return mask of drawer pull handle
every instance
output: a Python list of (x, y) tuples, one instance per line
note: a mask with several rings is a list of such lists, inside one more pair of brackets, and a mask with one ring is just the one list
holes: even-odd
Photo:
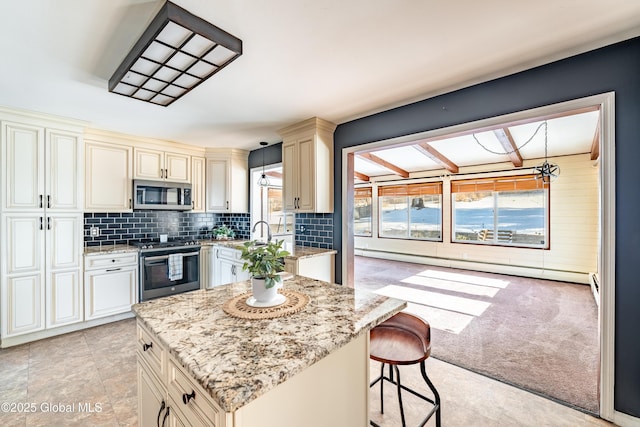
[(184, 393), (183, 392), (182, 399), (184, 404), (187, 405), (190, 400), (195, 398), (195, 392), (193, 389), (192, 392), (190, 394)]
[(160, 419), (161, 415), (164, 410), (166, 406), (166, 404), (164, 400), (162, 400), (161, 404), (157, 417), (157, 427), (160, 427)]
[(164, 427), (165, 425), (165, 423), (170, 414), (170, 407), (167, 407), (166, 410), (165, 414), (162, 421), (161, 427)]
[(110, 272), (119, 271), (123, 269), (121, 268), (114, 268), (112, 269), (107, 269), (106, 272)]
[(143, 351), (145, 351), (145, 353), (148, 349), (152, 348), (153, 344), (151, 341), (149, 344), (143, 343)]

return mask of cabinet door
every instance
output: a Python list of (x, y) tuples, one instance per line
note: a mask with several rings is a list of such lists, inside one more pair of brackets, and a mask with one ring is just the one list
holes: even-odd
[(193, 212), (205, 212), (205, 206), (205, 158), (199, 157), (192, 157), (192, 177), (191, 181), (192, 185), (192, 202)]
[(44, 230), (44, 216), (33, 213), (29, 214), (25, 213), (23, 214), (7, 214), (3, 215), (2, 244), (4, 256), (3, 274), (8, 275), (20, 275), (40, 273), (44, 268), (45, 264), (44, 239), (45, 235)]
[(216, 274), (218, 274), (219, 280), (219, 285), (222, 285), (236, 282), (235, 278), (236, 262), (225, 259), (218, 259)]
[(250, 275), (249, 271), (243, 270), (243, 262), (241, 262), (236, 264), (235, 271), (235, 276), (234, 281), (236, 282), (248, 280), (250, 279)]
[(49, 271), (53, 271), (63, 269), (79, 269), (81, 265), (81, 260), (83, 248), (82, 232), (83, 228), (83, 214), (55, 214), (46, 217), (46, 239), (47, 267)]
[(164, 174), (165, 179), (176, 182), (191, 182), (190, 165), (191, 167), (191, 156), (182, 154), (172, 153), (165, 153), (164, 164), (165, 169)]
[(132, 189), (132, 151), (131, 147), (95, 142), (86, 142), (85, 147), (85, 210), (93, 212), (120, 212), (131, 211), (132, 207), (131, 193)]
[(2, 196), (4, 210), (18, 210), (22, 211), (37, 210), (43, 208), (44, 188), (44, 128), (13, 123), (4, 122), (2, 126), (3, 192)]
[(134, 160), (134, 178), (139, 179), (146, 179), (159, 180), (164, 178), (164, 152), (160, 151), (136, 148), (134, 151), (135, 162)]
[(82, 195), (81, 186), (82, 182), (81, 171), (82, 158), (81, 153), (82, 146), (80, 136), (74, 133), (66, 133), (61, 131), (47, 130), (46, 135), (46, 180), (45, 203), (48, 210), (55, 211), (74, 211), (83, 210), (81, 201)]
[(47, 309), (46, 328), (54, 327), (79, 322), (83, 320), (82, 304), (82, 292), (80, 270), (76, 269), (74, 270), (49, 272), (46, 286), (46, 309)]
[(85, 319), (88, 320), (130, 311), (131, 305), (135, 303), (136, 299), (135, 295), (137, 279), (137, 269), (134, 265), (130, 267), (120, 267), (108, 269), (85, 272)]
[(211, 287), (209, 270), (210, 272), (210, 258), (211, 246), (202, 246), (200, 253), (200, 288), (209, 288)]
[(207, 183), (206, 187), (207, 197), (206, 196), (207, 211), (220, 212), (227, 212), (229, 209), (229, 160), (225, 159), (208, 159), (206, 169)]
[(23, 276), (7, 277), (3, 286), (2, 299), (2, 331), (3, 337), (7, 337), (27, 333), (33, 332), (44, 329), (44, 309), (43, 278), (41, 272)]
[(297, 194), (298, 199), (297, 204), (297, 212), (313, 212), (315, 208), (315, 166), (314, 143), (314, 137), (298, 140), (298, 150), (297, 163), (298, 167), (297, 180), (298, 189)]
[(283, 209), (287, 211), (292, 211), (296, 209), (297, 193), (297, 185), (296, 178), (298, 162), (297, 155), (297, 148), (295, 142), (283, 144), (282, 153), (283, 177)]
[(166, 393), (164, 389), (150, 372), (138, 360), (137, 365), (138, 402), (138, 423), (139, 427), (166, 425), (166, 421), (163, 425), (163, 418), (165, 414), (168, 403), (166, 399)]

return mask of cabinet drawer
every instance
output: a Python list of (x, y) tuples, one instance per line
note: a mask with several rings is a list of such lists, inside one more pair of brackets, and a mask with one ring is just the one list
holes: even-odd
[(85, 256), (85, 270), (103, 268), (107, 268), (111, 266), (118, 266), (136, 264), (138, 260), (138, 252), (131, 252), (133, 253), (120, 254), (116, 254), (108, 256)]
[(193, 425), (205, 425), (215, 427), (221, 426), (220, 415), (222, 411), (217, 407), (206, 393), (204, 389), (191, 378), (185, 374), (182, 367), (178, 366), (174, 360), (169, 360), (168, 385), (168, 394), (170, 399), (175, 403), (171, 404), (178, 409)]
[(154, 373), (164, 382), (166, 378), (167, 361), (166, 363), (167, 352), (154, 336), (147, 331), (139, 322), (137, 326), (136, 342), (136, 349), (139, 357), (144, 360)]
[(241, 256), (241, 252), (240, 250), (224, 247), (218, 247), (217, 250), (218, 250), (217, 255), (219, 258), (223, 258), (233, 260), (239, 260)]

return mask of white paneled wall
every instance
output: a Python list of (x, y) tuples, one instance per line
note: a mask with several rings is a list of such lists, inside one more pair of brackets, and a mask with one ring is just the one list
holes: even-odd
[[(550, 162), (558, 164), (562, 173), (550, 186), (550, 246), (549, 250), (451, 243), (451, 211), (449, 178), (444, 177), (443, 212), (443, 242), (434, 242), (381, 238), (377, 237), (378, 206), (373, 202), (373, 238), (355, 236), (355, 254), (361, 255), (452, 267), (569, 281), (589, 284), (588, 273), (597, 271), (597, 258), (599, 242), (599, 170), (588, 154), (552, 158)], [(525, 162), (525, 167), (532, 167), (542, 161)], [(461, 173), (478, 172), (472, 168), (465, 168)], [(377, 190), (374, 183), (374, 195)]]

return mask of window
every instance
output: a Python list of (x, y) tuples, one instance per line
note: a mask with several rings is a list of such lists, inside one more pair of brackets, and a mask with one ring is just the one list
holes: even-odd
[(380, 216), (380, 237), (428, 240), (441, 240), (442, 232), (442, 212), (441, 208), (442, 190), (442, 182), (435, 183), (425, 183), (387, 186), (378, 188), (378, 196)]
[(485, 179), (451, 181), (452, 201), (453, 242), (468, 242), (485, 244), (548, 248), (548, 216), (549, 184), (545, 184), (533, 175), (512, 177), (504, 177)]
[(366, 187), (364, 188), (355, 188), (354, 195), (354, 235), (372, 237), (372, 191), (371, 187)]

